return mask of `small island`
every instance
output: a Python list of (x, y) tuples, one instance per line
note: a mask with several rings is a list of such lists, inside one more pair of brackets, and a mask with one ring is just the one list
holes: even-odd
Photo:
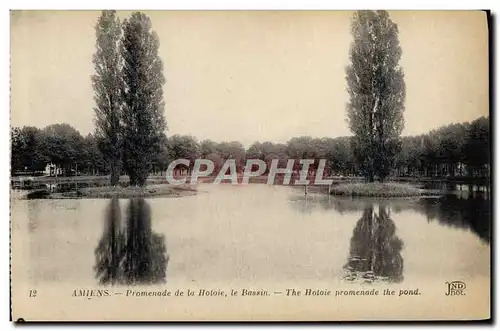
[(410, 184), (404, 183), (395, 183), (391, 182), (385, 183), (373, 182), (371, 183), (349, 183), (332, 186), (330, 193), (331, 195), (347, 196), (380, 197), (385, 198), (408, 197), (418, 197), (422, 195), (422, 190)]
[(196, 189), (187, 185), (177, 186), (179, 185), (157, 184), (142, 187), (138, 186), (132, 187), (110, 186), (85, 188), (75, 191), (63, 193), (53, 193), (49, 196), (53, 198), (102, 198), (107, 199), (116, 197), (117, 198), (124, 198), (159, 197), (179, 197), (192, 195), (196, 194)]

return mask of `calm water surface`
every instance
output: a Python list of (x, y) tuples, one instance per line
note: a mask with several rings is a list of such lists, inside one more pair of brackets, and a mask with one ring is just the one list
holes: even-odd
[(302, 188), (260, 185), (237, 186), (204, 184), (199, 186), (200, 193), (194, 196), (175, 198), (88, 200), (12, 200), (12, 226), (22, 243), (23, 258), (30, 262), (25, 265), (25, 280), (35, 285), (39, 283), (117, 284), (190, 282), (200, 284), (222, 281), (249, 283), (256, 281), (321, 281), (378, 283), (416, 281), (434, 276), (452, 280), (488, 276), (490, 272), (490, 203), (486, 193), (463, 190), (445, 195), (440, 198), (383, 200), (339, 198), (315, 194), (304, 195)]

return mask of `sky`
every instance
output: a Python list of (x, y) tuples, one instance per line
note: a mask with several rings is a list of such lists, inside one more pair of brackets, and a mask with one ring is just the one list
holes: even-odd
[[(256, 141), (285, 142), (294, 136), (333, 137), (350, 135), (345, 112), (348, 95), (346, 89), (345, 72), (351, 40), (350, 11), (144, 11), (151, 19), (153, 27), (160, 39), (160, 56), (163, 60), (166, 83), (164, 87), (165, 113), (169, 134), (191, 134), (200, 140), (239, 141), (247, 146)], [(488, 31), (485, 13), (478, 11), (390, 11), (391, 19), (398, 24), (400, 42), (403, 52), (400, 64), (404, 71), (406, 86), (405, 135), (421, 134), (446, 124), (469, 121), (489, 114)], [(93, 72), (92, 57), (95, 50), (95, 24), (100, 11), (12, 11), (11, 16), (11, 126), (30, 125), (40, 127), (56, 123), (68, 123), (85, 135), (94, 131), (93, 91), (90, 78)], [(119, 16), (123, 19), (132, 13), (120, 11)]]

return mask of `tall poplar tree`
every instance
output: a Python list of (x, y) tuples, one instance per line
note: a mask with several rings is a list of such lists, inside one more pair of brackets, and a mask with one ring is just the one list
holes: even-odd
[(108, 164), (111, 174), (111, 185), (117, 185), (119, 181), (122, 166), (121, 162), (122, 156), (121, 117), (122, 96), (121, 65), (120, 45), (121, 31), (120, 23), (115, 11), (107, 10), (102, 12), (95, 27), (96, 39), (96, 51), (93, 57), (93, 61), (95, 73), (91, 76), (94, 90), (96, 135), (100, 140), (99, 148)]
[(122, 117), (124, 128), (124, 167), (130, 178), (130, 185), (144, 186), (153, 163), (156, 157), (161, 150), (161, 144), (165, 138), (166, 123), (164, 113), (163, 88), (165, 81), (163, 74), (163, 64), (158, 54), (159, 46), (159, 38), (153, 30), (149, 17), (144, 14), (137, 12), (123, 22), (123, 34), (121, 50), (124, 62), (123, 73), (124, 88), (123, 93), (124, 108)]
[(400, 136), (404, 126), (404, 120), (403, 116), (405, 97), (405, 90), (404, 73), (399, 64), (402, 53), (398, 38), (398, 25), (392, 21), (387, 11), (358, 11), (353, 15), (351, 23), (351, 31), (353, 38), (349, 54), (350, 64), (346, 69), (347, 88), (350, 98), (347, 108), (349, 126), (355, 137), (354, 141), (355, 153), (359, 168), (371, 183), (376, 178), (382, 181), (389, 175), (393, 167), (400, 144)]

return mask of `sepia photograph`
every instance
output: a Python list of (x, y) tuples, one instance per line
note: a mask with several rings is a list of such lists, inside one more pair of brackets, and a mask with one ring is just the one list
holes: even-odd
[(492, 140), (490, 116), (490, 11), (328, 10), (11, 10), (10, 15), (10, 249), (11, 322), (101, 321), (487, 321), (491, 319), (492, 203)]

